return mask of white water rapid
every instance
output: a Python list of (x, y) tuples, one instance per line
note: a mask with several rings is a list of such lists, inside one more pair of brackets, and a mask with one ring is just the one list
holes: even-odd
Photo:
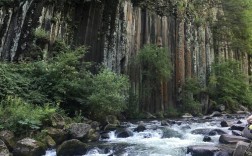
[[(84, 156), (190, 156), (191, 153), (187, 154), (187, 147), (193, 145), (207, 145), (214, 146), (219, 144), (219, 135), (210, 136), (212, 141), (208, 142), (204, 142), (203, 139), (204, 136), (200, 134), (192, 134), (191, 132), (196, 129), (219, 129), (225, 131), (231, 135), (231, 131), (227, 128), (222, 128), (220, 125), (220, 121), (224, 119), (214, 118), (209, 121), (203, 121), (181, 120), (182, 123), (176, 124), (171, 125), (173, 126), (161, 126), (161, 121), (149, 121), (145, 123), (147, 130), (140, 132), (134, 132), (132, 137), (124, 138), (117, 138), (114, 131), (109, 132), (109, 139), (101, 140), (98, 144), (93, 146)], [(45, 156), (56, 156), (56, 150), (48, 150)], [(132, 130), (136, 128), (137, 124), (128, 123), (127, 126)], [(246, 120), (241, 119), (242, 123)], [(229, 121), (229, 122), (234, 122), (238, 120)]]

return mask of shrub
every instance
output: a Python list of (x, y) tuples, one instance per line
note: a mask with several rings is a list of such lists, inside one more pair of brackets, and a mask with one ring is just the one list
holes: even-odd
[(116, 115), (126, 109), (126, 101), (128, 97), (127, 95), (129, 86), (128, 79), (128, 78), (122, 75), (118, 75), (115, 73), (106, 68), (103, 68), (98, 74), (93, 77), (93, 84), (91, 94), (88, 98), (89, 103), (91, 112), (93, 117), (99, 119), (104, 118), (104, 115)]
[(153, 84), (154, 85), (158, 82), (162, 81), (166, 81), (170, 78), (171, 74), (171, 62), (169, 59), (169, 57), (166, 49), (164, 48), (160, 48), (155, 45), (149, 44), (151, 45), (145, 45), (141, 50), (137, 56), (137, 61), (140, 66), (141, 66), (142, 74), (143, 78), (150, 80)]
[(209, 90), (211, 97), (215, 101), (219, 104), (225, 104), (228, 109), (233, 110), (238, 107), (239, 104), (242, 104), (251, 107), (252, 103), (252, 94), (248, 80), (248, 78), (242, 71), (238, 62), (234, 61), (227, 61), (225, 62), (221, 62), (217, 64), (214, 65), (213, 72), (214, 72), (211, 77), (210, 80)]
[(202, 91), (199, 81), (195, 78), (190, 78), (189, 80), (188, 78), (183, 86), (183, 87), (181, 95), (181, 99), (182, 105), (180, 109), (181, 111), (185, 113), (185, 112), (189, 112), (193, 114), (198, 115), (200, 112), (201, 114), (201, 107), (200, 102), (198, 98), (199, 95)]
[(19, 135), (27, 133), (31, 130), (37, 130), (41, 128), (42, 124), (43, 123), (50, 119), (50, 116), (58, 111), (58, 107), (52, 106), (48, 104), (46, 104), (43, 106), (38, 106), (26, 103), (25, 101), (20, 98), (12, 96), (8, 96), (6, 99), (1, 101), (0, 106), (0, 122), (1, 128), (6, 129), (12, 130), (13, 131), (17, 134)]

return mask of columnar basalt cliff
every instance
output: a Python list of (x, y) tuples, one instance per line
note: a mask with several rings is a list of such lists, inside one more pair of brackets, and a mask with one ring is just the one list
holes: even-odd
[[(172, 64), (172, 79), (166, 82), (160, 83), (160, 89), (140, 102), (140, 107), (141, 111), (156, 112), (166, 111), (169, 107), (175, 107), (181, 105), (180, 95), (186, 79), (194, 77), (199, 78), (201, 87), (204, 88), (207, 84), (213, 61), (220, 56), (224, 58), (242, 59), (244, 71), (248, 72), (248, 57), (246, 54), (242, 55), (232, 51), (227, 47), (223, 47), (224, 43), (215, 43), (213, 39), (213, 34), (209, 22), (202, 22), (195, 18), (201, 16), (207, 16), (215, 19), (217, 11), (212, 8), (207, 10), (204, 6), (199, 12), (197, 16), (191, 14), (190, 9), (191, 1), (187, 0), (182, 1), (170, 0), (160, 0), (154, 3), (148, 1), (144, 2), (140, 1), (138, 2), (127, 0), (123, 1), (115, 0), (80, 0), (72, 1), (50, 0), (25, 0), (0, 7), (0, 55), (2, 60), (13, 61), (23, 60), (33, 47), (36, 30), (44, 30), (48, 36), (48, 40), (43, 41), (43, 43), (37, 44), (47, 55), (43, 54), (45, 58), (50, 56), (50, 49), (56, 42), (60, 40), (74, 47), (76, 46), (87, 45), (90, 51), (87, 55), (87, 59), (99, 63), (103, 63), (117, 73), (129, 74), (133, 93), (140, 96), (144, 91), (141, 85), (142, 81), (139, 67), (132, 65), (132, 61), (144, 44), (152, 43), (167, 48)], [(202, 93), (201, 102), (206, 110), (208, 107), (208, 96)], [(203, 15), (206, 11), (209, 15)]]

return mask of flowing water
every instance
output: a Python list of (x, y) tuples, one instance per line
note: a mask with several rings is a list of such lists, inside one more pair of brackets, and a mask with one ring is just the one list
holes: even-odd
[[(203, 139), (204, 136), (199, 134), (192, 134), (191, 132), (196, 129), (220, 129), (226, 131), (231, 134), (231, 131), (226, 128), (222, 128), (219, 123), (223, 120), (227, 120), (229, 119), (218, 118), (214, 118), (211, 120), (199, 120), (195, 119), (191, 120), (181, 120), (178, 124), (174, 124), (171, 126), (161, 126), (161, 121), (149, 121), (145, 123), (147, 130), (140, 132), (134, 132), (134, 135), (132, 137), (124, 138), (117, 138), (114, 131), (109, 132), (109, 139), (102, 140), (97, 144), (92, 146), (88, 152), (84, 156), (134, 156), (190, 156), (191, 153), (187, 154), (187, 147), (193, 145), (207, 145), (214, 146), (219, 143), (219, 135), (211, 136), (212, 140), (211, 142), (204, 142)], [(45, 156), (56, 156), (55, 150), (48, 150)], [(127, 127), (133, 130), (133, 129), (137, 127), (137, 124), (127, 123)], [(234, 123), (238, 121), (238, 119), (230, 119), (229, 122)], [(240, 117), (242, 122), (245, 122), (244, 117)]]

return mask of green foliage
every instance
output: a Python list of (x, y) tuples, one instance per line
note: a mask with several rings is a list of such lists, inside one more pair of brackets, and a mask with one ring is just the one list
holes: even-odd
[(18, 135), (28, 133), (30, 129), (31, 130), (37, 130), (41, 128), (42, 124), (43, 123), (48, 122), (46, 121), (50, 119), (50, 116), (58, 111), (57, 107), (46, 104), (43, 106), (38, 106), (26, 103), (25, 101), (20, 98), (18, 98), (13, 96), (9, 96), (5, 98), (7, 99), (2, 100), (0, 104), (0, 125), (5, 129), (9, 129), (13, 131)]
[(175, 108), (172, 106), (171, 107), (170, 106), (164, 114), (164, 117), (179, 117), (180, 115), (179, 111)]
[(225, 41), (225, 42), (229, 44), (228, 46), (234, 50), (236, 51), (245, 52), (251, 53), (252, 46), (251, 42), (252, 38), (252, 29), (251, 25), (252, 25), (251, 21), (252, 13), (252, 1), (250, 0), (221, 0), (221, 5), (223, 9), (224, 13), (223, 14), (219, 14), (218, 19), (218, 20), (215, 24), (214, 30), (215, 32), (215, 40), (220, 42), (220, 43)]
[(199, 81), (195, 78), (190, 78), (192, 79), (187, 79), (184, 85), (182, 91), (181, 96), (182, 108), (181, 106), (180, 111), (185, 112), (183, 113), (189, 112), (193, 114), (197, 115), (202, 112), (201, 111), (200, 101), (199, 101), (198, 97), (202, 91)]
[(48, 33), (43, 29), (37, 29), (33, 32), (35, 33), (33, 34), (36, 40), (37, 45), (42, 44), (49, 42), (50, 38)]
[(90, 109), (93, 113), (93, 117), (100, 119), (104, 118), (104, 115), (116, 115), (126, 109), (126, 101), (128, 97), (127, 93), (128, 93), (129, 84), (128, 82), (128, 78), (122, 75), (118, 75), (109, 70), (110, 69), (103, 68), (98, 74), (93, 77), (92, 85), (93, 85), (91, 93), (92, 94), (88, 97)]
[(157, 83), (160, 83), (160, 81), (164, 81), (165, 82), (170, 78), (171, 74), (171, 62), (166, 49), (161, 47), (162, 48), (155, 46), (157, 45), (150, 44), (148, 45), (146, 45), (142, 48), (137, 56), (137, 61), (140, 66), (141, 66), (141, 70), (143, 79), (144, 82), (146, 80), (152, 83), (152, 88), (155, 88)]
[(225, 61), (227, 62), (222, 62), (214, 65), (214, 75), (213, 73), (210, 79), (209, 90), (211, 97), (215, 101), (219, 104), (225, 104), (228, 109), (233, 110), (239, 106), (239, 104), (242, 104), (251, 107), (252, 105), (252, 94), (248, 80), (248, 76), (247, 78), (244, 73), (241, 71), (239, 63), (235, 61)]

